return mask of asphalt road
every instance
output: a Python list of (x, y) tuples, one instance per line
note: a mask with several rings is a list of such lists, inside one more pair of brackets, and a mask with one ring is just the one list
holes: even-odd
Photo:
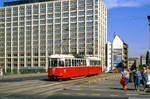
[[(97, 79), (78, 84), (72, 86), (64, 87), (66, 88), (59, 90), (61, 89), (56, 90), (57, 88), (56, 86), (63, 86), (63, 84), (61, 85), (59, 81), (49, 81), (47, 78), (47, 76), (38, 76), (34, 77), (18, 78), (4, 80), (0, 80), (0, 99), (150, 99), (150, 93), (144, 92), (142, 86), (139, 88), (142, 89), (138, 92), (135, 92), (132, 83), (129, 84), (129, 90), (126, 91), (122, 90), (122, 89), (119, 83), (119, 77), (112, 78), (106, 79)], [(54, 91), (55, 86), (56, 87), (56, 88)]]

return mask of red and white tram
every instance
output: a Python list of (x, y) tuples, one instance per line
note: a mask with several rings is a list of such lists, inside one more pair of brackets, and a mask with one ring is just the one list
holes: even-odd
[(53, 79), (62, 79), (76, 77), (90, 75), (94, 75), (102, 73), (102, 66), (100, 65), (101, 63), (99, 58), (91, 57), (93, 58), (75, 58), (74, 56), (70, 55), (61, 55), (57, 54), (55, 55), (51, 55), (49, 58), (48, 76), (48, 78)]

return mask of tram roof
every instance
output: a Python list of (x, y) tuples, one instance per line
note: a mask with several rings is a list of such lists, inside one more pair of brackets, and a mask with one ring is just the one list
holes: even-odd
[(67, 55), (59, 54), (55, 54), (48, 57), (53, 58), (74, 58), (74, 56), (72, 55)]

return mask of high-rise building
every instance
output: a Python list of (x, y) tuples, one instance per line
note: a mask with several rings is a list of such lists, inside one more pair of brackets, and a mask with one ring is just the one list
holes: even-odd
[[(3, 7), (0, 8), (0, 66), (4, 66), (5, 72), (10, 68), (12, 72), (15, 68), (19, 72), (20, 69), (33, 68), (43, 68), (47, 70), (48, 64), (48, 56), (54, 54), (67, 54), (80, 55), (88, 57), (96, 57), (100, 58), (103, 66), (105, 66), (105, 48), (107, 33), (107, 10), (105, 6), (101, 0), (53, 0), (55, 1), (49, 0), (51, 1), (39, 2), (12, 5), (8, 3)], [(28, 0), (19, 0), (22, 1), (30, 1)], [(41, 1), (39, 0), (32, 0), (35, 1)]]
[(117, 70), (118, 68), (120, 72), (121, 71), (123, 67), (128, 67), (128, 45), (122, 40), (121, 39), (118, 35), (115, 35), (114, 39), (112, 43), (112, 55), (113, 69), (117, 68)]

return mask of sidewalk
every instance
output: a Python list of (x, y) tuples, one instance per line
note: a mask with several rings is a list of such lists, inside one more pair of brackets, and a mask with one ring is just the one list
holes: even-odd
[(18, 74), (6, 75), (0, 76), (0, 80), (4, 80), (13, 79), (24, 78), (33, 77), (46, 76), (47, 76), (47, 73), (36, 73), (32, 74)]

